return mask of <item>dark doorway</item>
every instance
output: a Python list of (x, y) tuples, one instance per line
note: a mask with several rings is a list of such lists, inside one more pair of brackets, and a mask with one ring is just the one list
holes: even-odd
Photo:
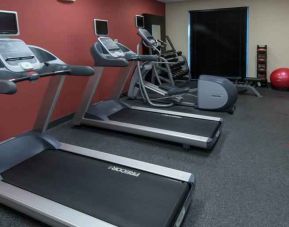
[(200, 75), (205, 74), (229, 77), (246, 77), (247, 63), (247, 15), (248, 7), (243, 7), (241, 8), (218, 9), (214, 10), (192, 11), (190, 13), (190, 54), (191, 72), (193, 78), (198, 78)]
[(160, 37), (156, 37), (156, 38), (160, 38), (161, 40), (165, 40), (166, 33), (165, 24), (165, 18), (164, 16), (160, 16), (149, 14), (143, 14), (144, 18), (144, 22), (145, 24), (144, 28), (148, 30), (150, 33), (154, 35), (154, 31), (153, 27), (159, 27), (160, 35)]

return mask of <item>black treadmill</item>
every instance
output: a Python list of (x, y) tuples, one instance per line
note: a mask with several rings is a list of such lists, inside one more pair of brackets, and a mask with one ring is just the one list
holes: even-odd
[[(24, 81), (36, 81), (42, 77), (51, 77), (44, 100), (42, 105), (33, 131), (0, 143), (0, 202), (10, 207), (52, 226), (105, 227), (119, 226), (134, 227), (159, 227), (180, 226), (190, 205), (194, 188), (194, 176), (189, 173), (105, 153), (59, 142), (54, 138), (45, 133), (66, 76), (74, 75), (79, 76), (88, 76), (94, 73), (93, 68), (82, 66), (72, 66), (66, 64), (51, 53), (39, 47), (26, 45), (22, 40), (12, 39), (0, 39), (0, 94), (13, 94), (17, 92), (16, 83)], [(16, 17), (16, 12), (9, 12), (8, 18)]]
[[(48, 217), (42, 216), (43, 209), (47, 208), (55, 216), (59, 219), (59, 213), (66, 212), (64, 209), (72, 209), (110, 224), (104, 224), (100, 225), (96, 222), (85, 222), (72, 225), (75, 226), (127, 226), (131, 227), (138, 226), (148, 227), (173, 226), (172, 223), (180, 222), (183, 218), (183, 215), (177, 220), (184, 204), (192, 188), (188, 183), (138, 169), (130, 168), (126, 165), (122, 165), (111, 162), (75, 154), (63, 149), (56, 149), (48, 145), (44, 148), (42, 138), (38, 135), (34, 134), (30, 134), (19, 137), (15, 140), (6, 143), (0, 147), (1, 159), (3, 153), (15, 146), (15, 150), (18, 150), (18, 143), (22, 146), (28, 142), (31, 145), (41, 147), (41, 152), (34, 149), (35, 155), (1, 173), (2, 181), (0, 184), (0, 194), (1, 202), (21, 211), (26, 208), (31, 209), (41, 205), (42, 207), (31, 216), (52, 225), (59, 225), (59, 220), (44, 220)], [(57, 210), (53, 204), (43, 202), (38, 196), (56, 202), (61, 206)], [(16, 196), (23, 197), (20, 201), (12, 201)], [(15, 193), (12, 198), (7, 198), (7, 193)], [(34, 199), (27, 204), (24, 199)], [(23, 211), (30, 214), (31, 210)], [(62, 221), (71, 221), (71, 218)]]
[[(91, 51), (95, 64), (95, 75), (90, 78), (83, 95), (81, 105), (74, 117), (73, 121), (74, 125), (85, 125), (97, 127), (159, 139), (182, 144), (186, 148), (194, 146), (206, 149), (213, 148), (221, 134), (223, 119), (216, 117), (173, 111), (165, 109), (144, 107), (136, 106), (132, 106), (127, 103), (122, 102), (119, 97), (129, 76), (129, 73), (121, 76), (119, 80), (118, 89), (112, 99), (93, 103), (93, 98), (97, 89), (106, 67), (119, 67), (128, 68), (130, 62), (137, 62), (137, 63), (149, 61), (155, 61), (159, 58), (153, 55), (138, 55), (123, 45), (114, 41), (109, 37), (101, 36), (96, 43), (92, 46)], [(140, 70), (141, 66), (136, 68)]]

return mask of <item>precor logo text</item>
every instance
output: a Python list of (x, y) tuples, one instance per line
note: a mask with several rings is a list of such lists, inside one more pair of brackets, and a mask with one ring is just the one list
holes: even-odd
[(108, 169), (112, 171), (118, 172), (124, 174), (136, 177), (139, 177), (140, 175), (141, 174), (134, 171), (129, 170), (122, 168), (114, 166), (109, 166)]

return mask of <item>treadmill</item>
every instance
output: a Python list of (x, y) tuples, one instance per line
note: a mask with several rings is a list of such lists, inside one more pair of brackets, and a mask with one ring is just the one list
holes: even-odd
[[(35, 126), (33, 131), (7, 140), (0, 144), (0, 199), (1, 203), (26, 214), (42, 222), (52, 226), (89, 227), (111, 227), (116, 226), (137, 227), (159, 227), (180, 226), (190, 205), (194, 188), (194, 176), (189, 173), (84, 148), (62, 143), (45, 133), (62, 88), (66, 76), (88, 76), (93, 74), (94, 70), (89, 67), (68, 65), (46, 50), (39, 47), (26, 45), (22, 40), (16, 39), (0, 39), (0, 94), (12, 95), (17, 92), (16, 84), (25, 81), (36, 81), (43, 77), (51, 77)], [(0, 18), (4, 17), (6, 22), (18, 20), (15, 12), (0, 11)], [(0, 33), (7, 28), (0, 25)]]
[[(95, 63), (95, 75), (90, 78), (83, 96), (82, 103), (74, 117), (73, 121), (74, 125), (86, 125), (138, 135), (174, 142), (182, 144), (184, 148), (188, 149), (191, 145), (205, 149), (212, 149), (221, 134), (222, 124), (223, 120), (221, 118), (173, 111), (169, 111), (164, 109), (150, 108), (138, 106), (132, 106), (120, 100), (120, 96), (129, 76), (129, 73), (123, 73), (118, 86), (119, 90), (116, 91), (113, 99), (108, 100), (95, 103), (91, 103), (97, 89), (105, 67), (125, 67), (130, 70), (129, 64), (132, 62), (138, 62), (157, 61), (157, 57), (153, 55), (138, 55), (123, 45), (106, 36), (100, 36), (97, 42), (92, 46), (91, 51)], [(137, 67), (139, 71), (141, 67)]]

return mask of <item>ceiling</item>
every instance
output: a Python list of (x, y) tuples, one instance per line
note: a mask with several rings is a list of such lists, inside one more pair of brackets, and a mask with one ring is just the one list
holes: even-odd
[(181, 2), (186, 0), (157, 0), (160, 2), (166, 3), (175, 2)]

